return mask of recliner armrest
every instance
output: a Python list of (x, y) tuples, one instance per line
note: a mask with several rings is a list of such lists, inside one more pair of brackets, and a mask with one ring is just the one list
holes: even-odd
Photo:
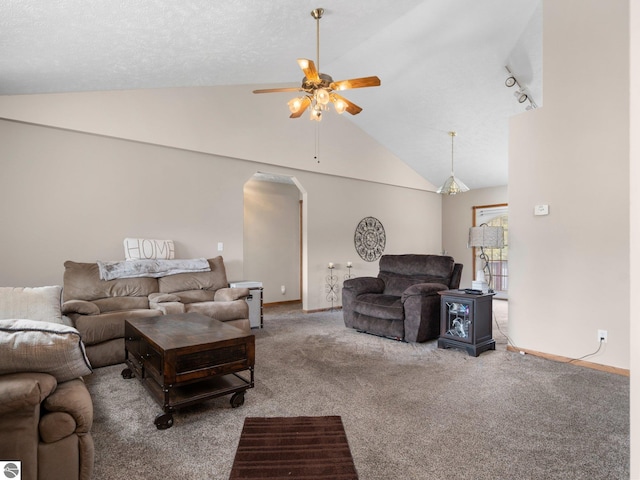
[(403, 293), (401, 299), (403, 303), (410, 297), (419, 296), (428, 296), (437, 294), (437, 292), (449, 289), (447, 285), (442, 284), (438, 283), (421, 283), (409, 286)]
[(31, 411), (56, 389), (57, 383), (56, 379), (52, 375), (44, 373), (28, 372), (23, 373), (8, 374), (0, 376), (0, 418), (6, 416), (8, 417), (22, 411)]
[(385, 286), (384, 282), (382, 279), (375, 277), (357, 277), (355, 278), (344, 280), (343, 289), (352, 291), (354, 295), (359, 295), (365, 293), (383, 293)]
[(77, 424), (76, 433), (85, 433), (91, 430), (93, 419), (93, 406), (91, 398), (83, 379), (74, 379), (58, 384), (57, 390), (44, 399), (44, 405), (47, 410), (51, 412), (65, 412), (72, 416)]
[(228, 287), (226, 288), (222, 288), (217, 290), (214, 295), (214, 301), (234, 301), (240, 299), (247, 298), (250, 294), (249, 289), (240, 287)]

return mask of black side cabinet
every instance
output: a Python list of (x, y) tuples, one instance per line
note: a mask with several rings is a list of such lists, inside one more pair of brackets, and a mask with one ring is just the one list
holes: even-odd
[(481, 353), (487, 350), (495, 350), (495, 342), (492, 336), (492, 306), (493, 294), (485, 294), (479, 295), (467, 294), (463, 291), (455, 290), (437, 292), (441, 295), (441, 327), (438, 342), (438, 348), (461, 348), (466, 350), (468, 354), (476, 357)]

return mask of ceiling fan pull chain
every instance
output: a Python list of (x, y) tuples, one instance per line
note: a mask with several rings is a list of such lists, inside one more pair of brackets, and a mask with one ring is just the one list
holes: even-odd
[(315, 154), (314, 159), (316, 159), (317, 163), (320, 163), (320, 129), (321, 123), (317, 121), (316, 125), (315, 140)]

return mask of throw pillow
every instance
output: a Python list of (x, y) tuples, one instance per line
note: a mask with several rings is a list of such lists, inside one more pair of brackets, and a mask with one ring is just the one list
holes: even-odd
[(0, 320), (5, 319), (26, 318), (48, 322), (63, 323), (61, 311), (61, 302), (62, 286), (44, 286), (42, 287), (0, 287)]
[(9, 320), (0, 320), (0, 374), (23, 372), (31, 372), (48, 373), (54, 376), (59, 383), (93, 373), (79, 333), (75, 328), (62, 324), (23, 319), (11, 319)]
[(153, 259), (173, 259), (175, 255), (174, 248), (174, 244), (172, 240), (164, 240), (133, 238), (125, 238), (124, 241), (125, 259), (128, 260)]

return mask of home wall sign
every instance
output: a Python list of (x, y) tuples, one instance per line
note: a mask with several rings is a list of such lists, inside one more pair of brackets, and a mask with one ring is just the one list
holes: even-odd
[(384, 228), (380, 221), (373, 217), (364, 217), (358, 224), (355, 231), (354, 239), (355, 249), (362, 259), (368, 262), (372, 262), (378, 259), (384, 251), (386, 243), (386, 236)]

